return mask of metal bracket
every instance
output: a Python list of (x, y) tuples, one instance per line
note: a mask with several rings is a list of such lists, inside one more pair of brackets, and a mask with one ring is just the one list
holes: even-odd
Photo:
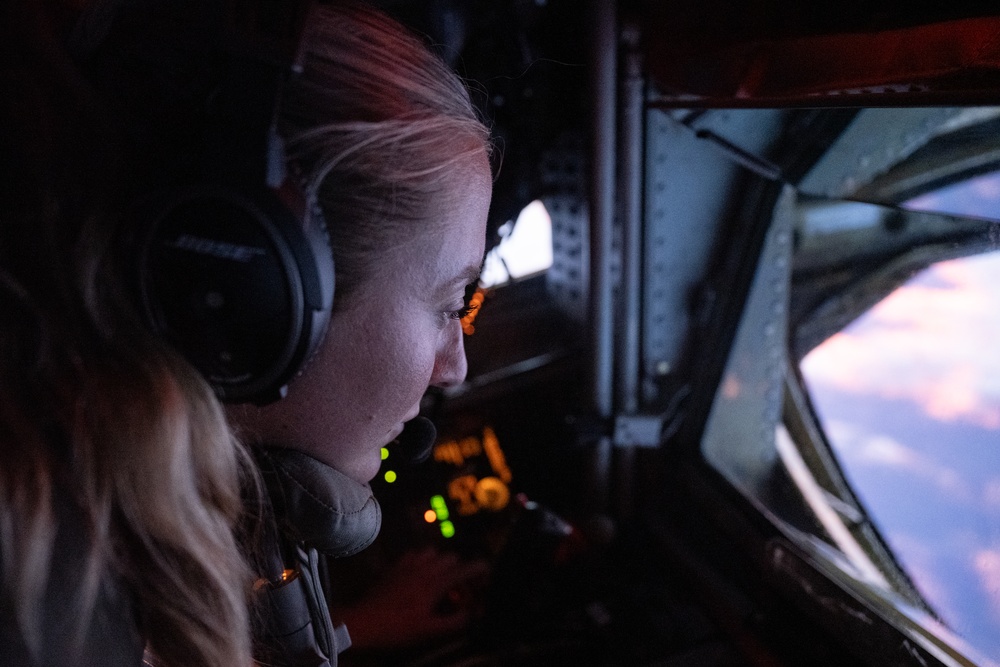
[(613, 442), (616, 447), (631, 447), (654, 448), (660, 446), (664, 423), (664, 418), (659, 415), (620, 415), (615, 418), (615, 425)]

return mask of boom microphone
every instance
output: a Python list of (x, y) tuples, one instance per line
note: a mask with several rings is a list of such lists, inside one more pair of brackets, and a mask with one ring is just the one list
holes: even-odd
[(418, 416), (406, 422), (405, 421), (403, 430), (394, 442), (396, 449), (407, 463), (414, 465), (422, 463), (430, 457), (437, 434), (436, 428), (430, 420), (422, 416)]

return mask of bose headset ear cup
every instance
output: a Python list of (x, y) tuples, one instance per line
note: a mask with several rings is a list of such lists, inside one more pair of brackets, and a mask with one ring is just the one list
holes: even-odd
[(132, 155), (138, 156), (135, 187), (149, 191), (128, 221), (139, 242), (135, 252), (137, 307), (153, 331), (177, 348), (206, 378), (221, 399), (231, 402), (270, 402), (283, 396), (286, 384), (317, 349), (324, 336), (332, 307), (334, 287), (333, 258), (322, 215), (286, 177), (284, 151), (275, 129), (282, 88), (297, 70), (302, 28), (307, 22), (308, 2), (231, 3), (226, 0), (147, 0), (126, 3), (108, 0), (83, 13), (74, 36), (73, 50), (82, 70), (122, 117), (123, 137)]
[(287, 383), (322, 343), (331, 313), (334, 289), (333, 259), (323, 221), (316, 212), (302, 222), (271, 190), (245, 192), (230, 188), (197, 186), (171, 193), (146, 207), (145, 214), (151, 231), (140, 252), (139, 281), (141, 307), (151, 327), (180, 351), (208, 380), (220, 398), (225, 401), (266, 403), (283, 397)]

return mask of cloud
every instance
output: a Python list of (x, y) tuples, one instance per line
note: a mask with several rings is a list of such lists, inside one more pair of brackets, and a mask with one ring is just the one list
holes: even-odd
[(973, 565), (981, 583), (982, 589), (989, 599), (995, 620), (1000, 624), (1000, 549), (983, 549), (973, 553)]
[(911, 448), (888, 436), (880, 434), (869, 434), (840, 420), (828, 420), (826, 428), (832, 442), (836, 443), (836, 449), (844, 458), (849, 468), (856, 466), (882, 466), (905, 472), (932, 485), (952, 499), (970, 504), (975, 501), (969, 482), (957, 471)]
[(996, 511), (1000, 511), (1000, 478), (993, 478), (984, 484), (982, 497), (983, 503), (988, 510)]
[(930, 417), (940, 421), (966, 421), (989, 429), (1000, 430), (1000, 341), (996, 340), (1000, 325), (1000, 292), (994, 288), (1000, 283), (1000, 252), (937, 263), (891, 294), (857, 320), (816, 348), (802, 361), (802, 371), (809, 384), (823, 384), (852, 393), (916, 401)]

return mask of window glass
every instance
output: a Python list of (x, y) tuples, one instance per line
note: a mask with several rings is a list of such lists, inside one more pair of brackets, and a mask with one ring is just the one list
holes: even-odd
[[(800, 366), (815, 411), (831, 447), (855, 493), (915, 586), (943, 621), (992, 658), (1000, 659), (1000, 251), (934, 263), (916, 274), (858, 318), (807, 354)], [(1000, 175), (977, 177), (906, 202), (905, 207), (1000, 219)]]
[(906, 209), (983, 217), (994, 219), (1000, 217), (1000, 173), (994, 172), (963, 181), (955, 184), (914, 198), (901, 205)]
[(508, 282), (544, 271), (550, 267), (553, 261), (551, 221), (548, 213), (543, 204), (536, 200), (522, 210), (516, 221), (506, 223), (500, 230), (502, 241), (488, 253), (480, 281), (481, 286), (487, 287), (497, 286)]

